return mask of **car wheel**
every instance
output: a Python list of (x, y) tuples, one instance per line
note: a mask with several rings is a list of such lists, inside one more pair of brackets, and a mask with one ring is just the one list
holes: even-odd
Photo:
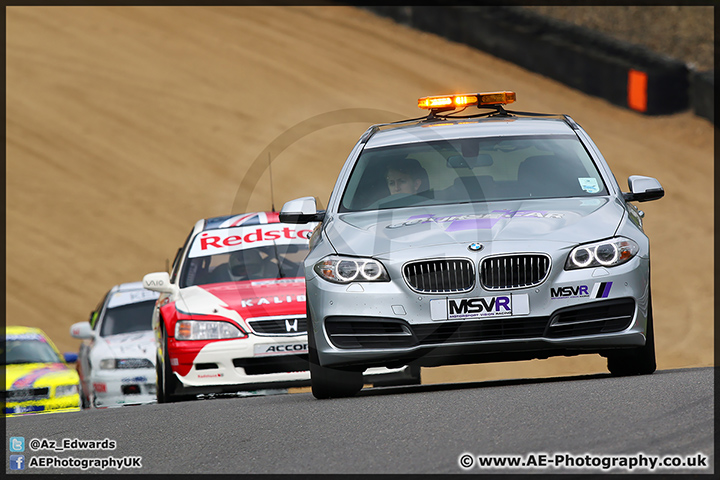
[(162, 342), (163, 352), (162, 357), (158, 356), (156, 359), (157, 389), (158, 403), (171, 403), (174, 399), (173, 393), (175, 389), (174, 375), (170, 366), (167, 333), (163, 324), (162, 329)]
[[(161, 369), (156, 367), (156, 371), (158, 378), (158, 403), (165, 403), (178, 402), (193, 399), (195, 395), (181, 394), (175, 393), (181, 388), (181, 382), (179, 382), (172, 371), (170, 364), (168, 344), (167, 333), (164, 326), (162, 330), (163, 336), (162, 342), (163, 348), (163, 359)], [(160, 365), (159, 361), (156, 365)]]
[(639, 375), (652, 374), (656, 369), (656, 360), (654, 340), (654, 330), (652, 308), (652, 300), (650, 296), (649, 301), (646, 334), (646, 342), (644, 346), (634, 349), (630, 351), (620, 352), (608, 355), (607, 362), (608, 369), (612, 375), (616, 376)]
[(155, 367), (156, 371), (156, 394), (158, 403), (167, 403), (165, 394), (163, 377), (164, 377), (163, 371), (164, 367), (164, 363), (161, 359), (160, 356), (156, 354), (156, 363)]
[(83, 387), (83, 383), (82, 378), (79, 382), (78, 386), (80, 401), (80, 407), (82, 410), (89, 409), (90, 407), (89, 401), (84, 388)]
[(363, 386), (363, 374), (359, 371), (349, 371), (324, 367), (320, 365), (313, 335), (312, 321), (308, 310), (307, 315), (307, 326), (309, 358), (309, 364), (311, 379), (311, 388), (313, 396), (318, 399), (349, 397), (353, 396), (361, 390)]

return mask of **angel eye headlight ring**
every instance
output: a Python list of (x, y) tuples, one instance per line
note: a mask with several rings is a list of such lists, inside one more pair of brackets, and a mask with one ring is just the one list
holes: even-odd
[(633, 240), (623, 237), (617, 237), (606, 240), (577, 246), (572, 249), (565, 264), (565, 269), (570, 270), (593, 267), (612, 267), (624, 264), (635, 256), (639, 250), (638, 244)]

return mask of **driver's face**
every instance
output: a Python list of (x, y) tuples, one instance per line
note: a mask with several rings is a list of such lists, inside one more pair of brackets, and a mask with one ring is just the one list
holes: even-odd
[(418, 190), (422, 181), (418, 179), (413, 179), (410, 175), (394, 170), (389, 170), (386, 177), (387, 184), (391, 194), (403, 193), (410, 194), (415, 194)]
[(231, 272), (233, 276), (238, 277), (247, 277), (247, 269), (245, 265), (243, 264), (239, 264), (231, 267)]

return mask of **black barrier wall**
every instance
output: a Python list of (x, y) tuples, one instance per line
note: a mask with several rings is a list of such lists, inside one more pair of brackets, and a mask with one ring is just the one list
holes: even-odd
[(714, 123), (714, 71), (708, 71), (706, 72), (692, 72), (690, 84), (690, 102), (694, 112), (698, 115), (708, 119)]
[(517, 7), (503, 6), (363, 6), (377, 14), (391, 18), (400, 23), (471, 46), (563, 83), (586, 93), (603, 98), (614, 104), (649, 115), (671, 114), (692, 108), (695, 113), (714, 122), (714, 72), (690, 72), (685, 63), (651, 51), (645, 47), (616, 40), (602, 33), (550, 18)]

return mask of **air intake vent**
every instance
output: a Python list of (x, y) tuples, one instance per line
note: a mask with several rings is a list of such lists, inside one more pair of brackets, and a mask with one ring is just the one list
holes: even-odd
[(480, 278), (482, 286), (487, 290), (506, 290), (532, 287), (541, 284), (549, 274), (551, 262), (550, 257), (540, 254), (523, 254), (517, 255), (496, 256), (485, 258), (480, 265)]
[(420, 293), (456, 293), (469, 291), (473, 288), (475, 277), (474, 267), (472, 262), (466, 259), (438, 259), (413, 262), (406, 264), (403, 269), (403, 274), (406, 281), (413, 290)]
[(552, 316), (547, 336), (553, 338), (600, 334), (621, 331), (629, 327), (634, 317), (635, 309), (635, 301), (631, 298), (596, 302), (592, 304), (561, 309)]

